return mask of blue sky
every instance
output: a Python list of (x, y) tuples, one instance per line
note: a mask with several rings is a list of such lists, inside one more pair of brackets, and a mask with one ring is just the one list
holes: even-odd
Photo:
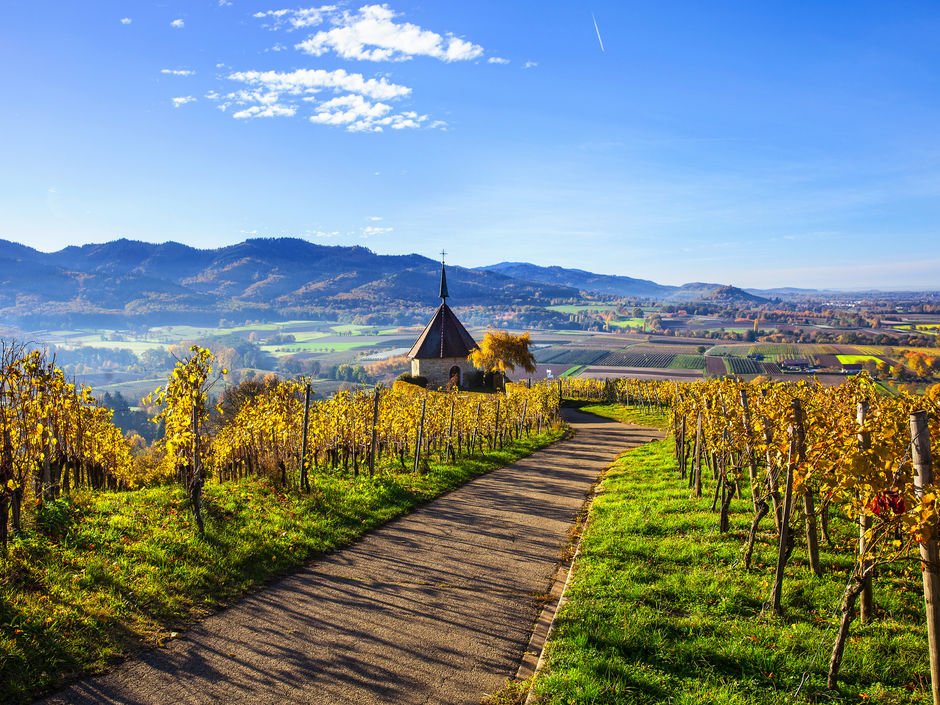
[(0, 236), (45, 250), (124, 237), (214, 247), (256, 236), (297, 236), (322, 244), (363, 245), (381, 253), (417, 252), (431, 257), (445, 246), (450, 262), (470, 267), (513, 259), (679, 283), (704, 280), (747, 286), (940, 288), (940, 7), (935, 3), (789, 2), (416, 2), (309, 4), (232, 0), (51, 2), (6, 0), (0, 32), (0, 80), (6, 94), (0, 116)]

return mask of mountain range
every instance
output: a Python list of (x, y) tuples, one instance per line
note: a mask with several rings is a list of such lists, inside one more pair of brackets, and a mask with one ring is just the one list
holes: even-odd
[[(63, 323), (104, 325), (138, 319), (151, 324), (178, 321), (209, 323), (225, 317), (233, 320), (309, 316), (328, 310), (360, 313), (379, 310), (424, 311), (436, 303), (441, 263), (419, 255), (380, 255), (362, 247), (323, 246), (296, 238), (254, 239), (215, 249), (199, 249), (175, 242), (154, 244), (122, 239), (106, 243), (67, 247), (48, 254), (12, 241), (0, 240), (0, 322), (27, 327)], [(674, 287), (647, 280), (516, 262), (505, 262), (475, 269), (448, 265), (447, 274), (454, 306), (547, 306), (556, 301), (595, 297), (624, 297), (674, 301), (709, 300), (724, 302), (759, 303), (764, 300), (742, 290), (717, 284), (697, 283)]]

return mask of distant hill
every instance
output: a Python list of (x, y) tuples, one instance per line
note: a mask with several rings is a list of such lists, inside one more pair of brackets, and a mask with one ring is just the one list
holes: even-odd
[(669, 295), (667, 300), (671, 302), (684, 303), (699, 301), (714, 304), (745, 305), (759, 305), (770, 302), (770, 300), (733, 286), (701, 282), (694, 282), (683, 285)]
[[(173, 242), (154, 244), (123, 239), (108, 243), (73, 246), (48, 254), (16, 243), (0, 240), (0, 315), (5, 322), (41, 325), (48, 321), (107, 324), (143, 317), (152, 322), (213, 322), (229, 314), (238, 319), (272, 317), (321, 310), (387, 311), (394, 309), (426, 309), (436, 303), (441, 264), (420, 255), (378, 255), (363, 247), (323, 246), (295, 238), (253, 239), (228, 247), (201, 250)], [(448, 277), (454, 305), (545, 305), (552, 299), (577, 298), (578, 289), (555, 284), (523, 280), (496, 272), (448, 266)]]
[(572, 288), (587, 292), (605, 294), (621, 297), (633, 297), (661, 299), (670, 295), (677, 287), (658, 284), (652, 281), (624, 276), (598, 274), (578, 269), (570, 269), (557, 266), (544, 267), (522, 262), (503, 262), (496, 264), (476, 268), (476, 271), (496, 272), (521, 279)]
[(686, 302), (702, 300), (710, 293), (724, 286), (716, 283), (692, 282), (680, 286), (670, 293), (667, 299), (672, 302)]
[(722, 286), (705, 295), (703, 299), (714, 303), (745, 304), (758, 305), (769, 303), (769, 299), (757, 296), (747, 292), (739, 288), (730, 286)]

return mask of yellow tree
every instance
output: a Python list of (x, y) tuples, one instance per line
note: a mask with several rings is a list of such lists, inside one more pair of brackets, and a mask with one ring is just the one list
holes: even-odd
[(517, 366), (530, 373), (535, 371), (536, 361), (529, 349), (531, 344), (529, 332), (519, 335), (501, 331), (489, 330), (477, 349), (471, 352), (468, 359), (474, 366), (487, 372), (503, 374), (514, 371)]
[(181, 476), (189, 491), (195, 517), (200, 534), (204, 532), (201, 497), (203, 481), (201, 462), (210, 441), (203, 429), (209, 413), (208, 392), (213, 385), (227, 370), (223, 368), (213, 377), (213, 354), (208, 350), (194, 345), (190, 349), (190, 356), (177, 362), (165, 387), (157, 390), (143, 401), (144, 405), (154, 404), (163, 407), (153, 422), (165, 421), (165, 437), (158, 442), (165, 452), (165, 463)]

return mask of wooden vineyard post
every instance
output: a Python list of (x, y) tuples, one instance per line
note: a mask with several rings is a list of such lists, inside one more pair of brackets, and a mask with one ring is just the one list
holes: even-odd
[(305, 385), (304, 408), (304, 412), (302, 434), (302, 440), (300, 464), (300, 483), (303, 490), (309, 492), (310, 490), (306, 465), (306, 461), (308, 442), (307, 438), (309, 425), (309, 408), (310, 404), (311, 388), (309, 382)]
[(778, 471), (774, 466), (771, 448), (773, 443), (773, 433), (769, 422), (766, 418), (762, 417), (766, 450), (765, 458), (767, 470), (766, 475), (767, 493), (771, 498), (773, 505), (773, 516), (776, 529), (779, 535), (782, 508), (781, 501), (777, 483)]
[[(940, 623), (940, 556), (938, 550), (936, 527), (934, 526), (926, 542), (920, 544), (930, 661), (931, 682), (934, 705), (940, 705)], [(921, 499), (926, 489), (929, 493), (934, 481), (933, 474), (929, 431), (926, 411), (918, 411), (911, 414), (910, 421), (912, 440), (912, 457), (915, 470), (914, 486), (916, 498)]]
[(500, 399), (497, 398), (496, 402), (495, 415), (495, 422), (494, 433), (493, 437), (492, 448), (496, 448), (499, 442), (501, 447), (500, 428)]
[(480, 425), (481, 415), (482, 402), (478, 402), (476, 417), (476, 423), (473, 430), (471, 437), (469, 455), (472, 456), (474, 452), (474, 448), (476, 444), (479, 429)]
[[(873, 591), (871, 574), (866, 575), (865, 571), (869, 563), (865, 558), (867, 551), (867, 532), (871, 526), (871, 517), (864, 513), (864, 507), (859, 513), (859, 574), (865, 576), (863, 580), (862, 591), (860, 595), (860, 620), (862, 624), (868, 623), (873, 618)], [(868, 402), (858, 402), (857, 407), (857, 421), (860, 427), (864, 427), (869, 406)], [(863, 430), (858, 433), (859, 450), (863, 453), (870, 448), (870, 434)]]
[[(789, 429), (790, 439), (783, 509), (783, 513), (780, 523), (777, 563), (771, 601), (771, 606), (774, 613), (780, 614), (782, 610), (781, 600), (782, 594), (782, 586), (785, 566), (791, 550), (789, 524), (792, 502), (793, 477), (797, 458), (797, 429), (795, 425), (791, 425)], [(798, 418), (802, 418), (800, 403), (798, 399), (793, 399), (792, 406), (794, 413), (800, 412)]]
[(756, 513), (758, 510), (757, 504), (759, 499), (757, 485), (757, 465), (753, 450), (752, 435), (750, 413), (746, 389), (741, 389), (740, 394), (740, 399), (743, 410), (744, 429), (746, 440), (746, 445), (745, 450), (747, 454), (752, 502)]
[(702, 455), (702, 444), (703, 424), (701, 410), (697, 414), (695, 443), (693, 473), (693, 481), (694, 497), (702, 497), (701, 467)]
[(373, 396), (373, 409), (371, 431), (369, 461), (369, 471), (370, 477), (374, 475), (377, 450), (377, 425), (379, 413), (379, 405), (380, 389), (376, 386)]
[(190, 491), (196, 523), (200, 534), (204, 534), (204, 527), (202, 513), (202, 508), (201, 495), (203, 482), (202, 481), (198, 442), (198, 420), (196, 404), (193, 402), (192, 417), (193, 445), (192, 452), (192, 476), (190, 480)]
[(449, 427), (447, 441), (445, 451), (446, 456), (445, 460), (449, 462), (453, 454), (453, 443), (452, 443), (454, 423), (455, 402), (452, 398), (449, 417)]
[(422, 445), (427, 398), (427, 394), (426, 393), (422, 401), (421, 415), (416, 435), (414, 458), (414, 473), (418, 473), (420, 468), (421, 449)]
[[(818, 535), (812, 490), (808, 483), (804, 483), (803, 492), (804, 516), (807, 541), (808, 556), (812, 572), (818, 577), (822, 575), (819, 553), (818, 540)], [(804, 446), (805, 432), (803, 422), (802, 408), (799, 399), (793, 399), (792, 410), (795, 424), (796, 440), (796, 467), (803, 461), (805, 444)]]
[(822, 571), (819, 552), (818, 530), (817, 526), (813, 493), (811, 488), (808, 485), (804, 490), (803, 494), (804, 506), (804, 514), (807, 538), (808, 554), (811, 568), (814, 574), (818, 577), (822, 576)]

